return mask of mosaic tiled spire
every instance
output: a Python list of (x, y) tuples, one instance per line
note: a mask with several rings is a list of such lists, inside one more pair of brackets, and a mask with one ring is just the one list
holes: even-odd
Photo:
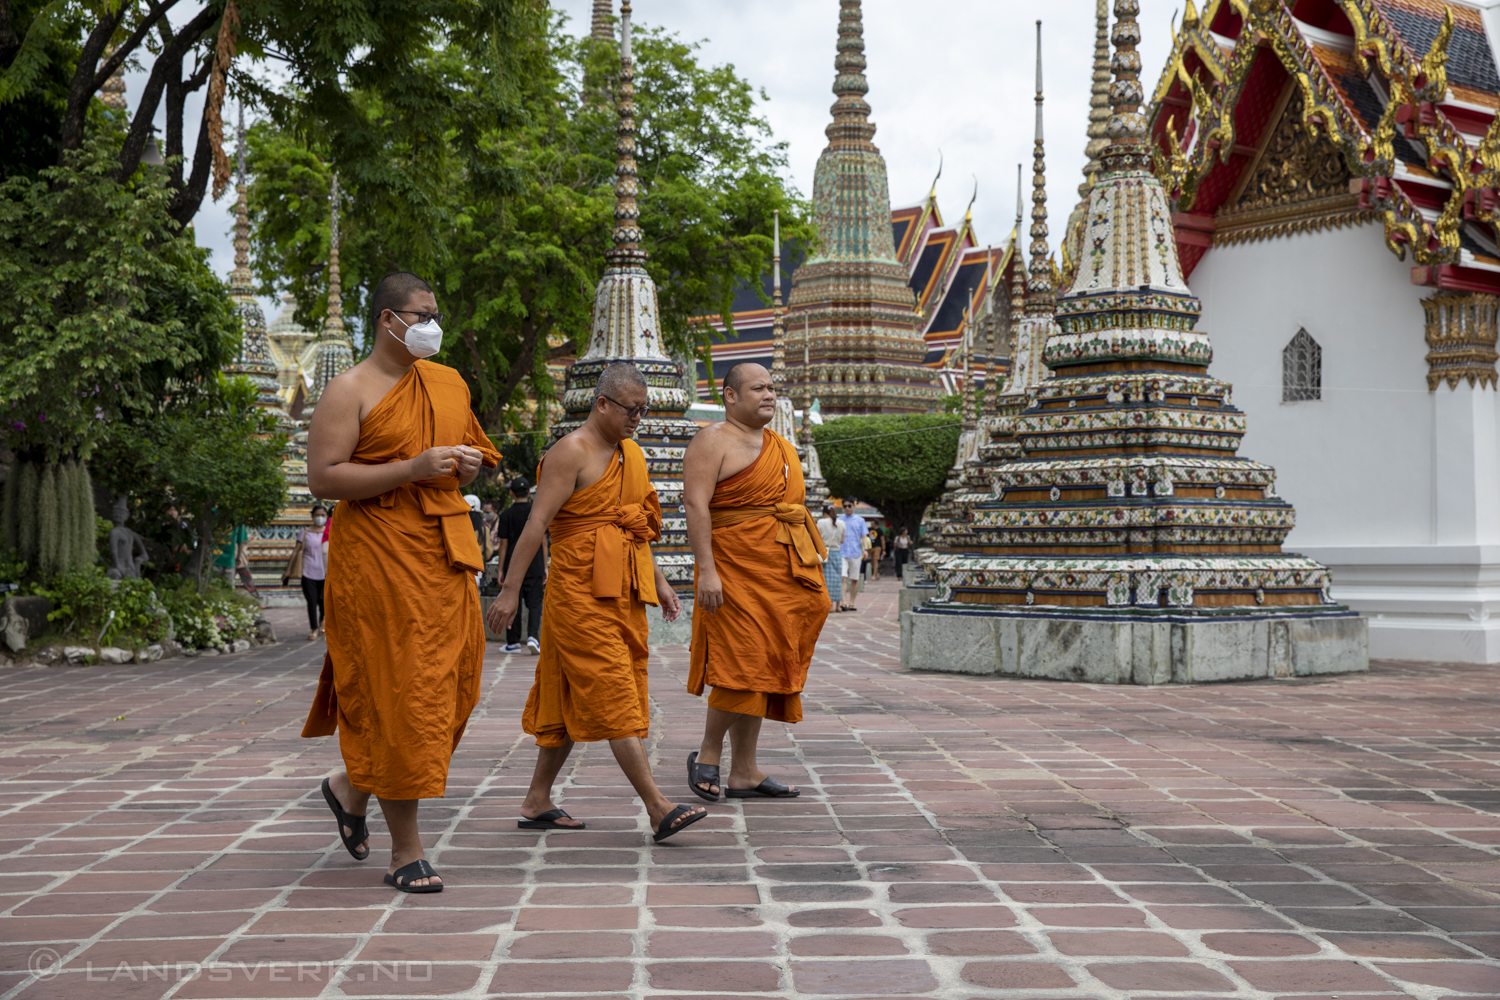
[(1279, 547), (1295, 522), (1292, 507), (1274, 493), (1275, 470), (1236, 455), (1247, 421), (1230, 403), (1230, 387), (1207, 374), (1211, 351), (1206, 334), (1194, 330), (1200, 306), (1184, 283), (1178, 264), (1167, 197), (1149, 168), (1140, 104), (1137, 0), (1115, 0), (1113, 105), (1102, 171), (1088, 199), (1086, 252), (1071, 288), (1057, 303), (1057, 327), (1043, 353), (1052, 374), (1032, 389), (1028, 406), (1015, 420), (1015, 439), (1025, 454), (994, 469), (991, 494), (969, 500), (970, 547), (934, 557), (930, 567), (939, 580), (939, 606), (1060, 606), (1070, 614), (1152, 615), (1158, 609), (1209, 616), (1274, 609), (1276, 614), (1328, 614), (1327, 569)]
[(1111, 111), (1110, 94), (1111, 73), (1110, 68), (1108, 0), (1097, 0), (1095, 47), (1092, 65), (1092, 82), (1085, 154), (1088, 159), (1083, 169), (1084, 181), (1079, 187), (1079, 198), (1086, 199), (1094, 177), (1101, 168), (1099, 157), (1108, 143), (1107, 126)]
[(1036, 67), (1035, 128), (1033, 158), (1033, 186), (1029, 252), (1031, 258), (1029, 268), (1027, 314), (1032, 315), (1050, 314), (1054, 301), (1055, 291), (1053, 287), (1051, 266), (1048, 261), (1048, 229), (1047, 224), (1043, 106), (1044, 108), (1041, 35), (1042, 21), (1036, 20)]
[(650, 412), (639, 424), (636, 439), (645, 453), (653, 487), (657, 490), (663, 509), (663, 537), (654, 547), (658, 564), (680, 595), (692, 592), (692, 562), (681, 505), (682, 456), (698, 425), (683, 415), (693, 400), (684, 386), (683, 367), (666, 353), (661, 341), (656, 287), (645, 267), (649, 255), (640, 245), (644, 235), (639, 227), (638, 188), (630, 1), (623, 0), (620, 11), (620, 62), (616, 106), (618, 116), (614, 222), (604, 273), (597, 285), (587, 349), (567, 371), (563, 407), (568, 416), (553, 427), (554, 440), (582, 425), (594, 403), (594, 390), (604, 369), (618, 361), (631, 362), (647, 380)]
[(796, 373), (829, 414), (934, 410), (942, 391), (924, 365), (926, 346), (918, 328), (920, 318), (904, 266), (897, 260), (892, 239), (886, 164), (872, 140), (877, 127), (869, 120), (860, 0), (841, 0), (831, 122), (825, 130), (829, 142), (819, 158), (814, 177), (814, 218), (819, 234), (816, 254), (794, 272), (790, 309), (810, 329), (809, 365)]
[(239, 109), (237, 135), (237, 196), (235, 212), (235, 265), (229, 280), (230, 298), (242, 321), (242, 337), (240, 349), (232, 362), (223, 369), (226, 375), (247, 377), (257, 390), (257, 404), (269, 410), (281, 411), (280, 385), (262, 310), (254, 295), (252, 275), (249, 266), (249, 243), (247, 201), (245, 137), (242, 103)]
[(777, 394), (775, 414), (770, 428), (780, 436), (795, 443), (795, 418), (793, 402), (786, 389), (785, 335), (781, 286), (779, 216), (779, 210), (773, 214), (773, 345), (771, 370), (772, 382)]
[(974, 431), (978, 425), (972, 374), (973, 340), (971, 317), (972, 290), (971, 289), (965, 303), (962, 327), (961, 343), (963, 352), (962, 363), (961, 405), (962, 409), (962, 429), (966, 431)]
[(304, 408), (304, 416), (309, 415), (320, 399), (323, 391), (331, 380), (349, 369), (354, 363), (353, 350), (346, 333), (342, 314), (339, 251), (340, 240), (339, 223), (340, 186), (337, 171), (331, 176), (330, 195), (330, 220), (329, 287), (324, 327), (317, 344), (312, 384)]
[(614, 41), (614, 31), (611, 23), (612, 17), (612, 0), (593, 0), (591, 24), (591, 37), (596, 40), (610, 42)]

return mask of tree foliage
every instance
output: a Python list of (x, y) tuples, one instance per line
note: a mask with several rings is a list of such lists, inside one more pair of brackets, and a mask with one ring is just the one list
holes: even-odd
[[(23, 128), (62, 155), (83, 145), (96, 94), (113, 73), (131, 62), (149, 70), (129, 129), (115, 156), (114, 176), (121, 181), (136, 173), (160, 110), (166, 124), (162, 154), (168, 161), (171, 216), (184, 226), (198, 211), (212, 178), (216, 187), (228, 179), (228, 162), (222, 144), (225, 95), (234, 91), (266, 107), (276, 119), (328, 136), (337, 148), (372, 150), (386, 143), (380, 129), (364, 115), (354, 94), (376, 94), (405, 133), (426, 137), (426, 146), (439, 149), (448, 123), (472, 121), (471, 130), (484, 128), (482, 118), (463, 114), (496, 102), (521, 72), (512, 56), (544, 16), (541, 0), (117, 0), (89, 0), (73, 3), (0, 0), (0, 131), (9, 136)], [(483, 95), (457, 91), (427, 71), (426, 51), (456, 39), (487, 53), (490, 72)], [(370, 166), (397, 181), (409, 166), (408, 187), (419, 190), (429, 162), (420, 154), (413, 163)], [(269, 60), (278, 64), (277, 78), (292, 81), (285, 90), (264, 86), (255, 68)], [(196, 124), (186, 119), (188, 97), (204, 90), (203, 109)]]
[(120, 134), (100, 128), (59, 167), (46, 168), (37, 177), (13, 176), (0, 185), (0, 355), (0, 440), (24, 458), (54, 462), (69, 454), (87, 458), (108, 422), (155, 411), (217, 369), (238, 347), (239, 325), (222, 284), (206, 267), (206, 255), (167, 214), (170, 193), (162, 170), (147, 168), (123, 184), (111, 176)]
[(956, 414), (843, 416), (813, 428), (814, 438), (830, 493), (835, 496), (852, 495), (878, 508), (896, 528), (905, 527), (916, 537), (925, 508), (942, 495), (947, 476), (956, 458), (962, 423)]
[[(471, 95), (466, 106), (431, 110), (421, 135), (403, 129), (382, 94), (352, 90), (349, 99), (369, 123), (363, 146), (290, 125), (259, 126), (251, 137), (251, 206), (257, 272), (264, 292), (289, 287), (299, 300), (303, 325), (316, 326), (326, 308), (329, 180), (335, 164), (347, 199), (341, 214), (341, 278), (347, 316), (362, 328), (368, 293), (382, 274), (396, 267), (428, 276), (448, 317), (442, 361), (459, 369), (470, 381), (476, 411), (489, 431), (525, 425), (518, 403), (528, 388), (545, 401), (554, 393), (546, 362), (576, 350), (587, 338), (594, 288), (603, 269), (612, 223), (617, 114), (606, 81), (618, 68), (618, 49), (611, 43), (569, 37), (556, 18), (511, 58), (528, 68), (511, 89), (495, 87), (489, 52), (457, 37), (420, 55), (421, 71), (447, 88)], [(787, 238), (811, 239), (806, 207), (780, 178), (786, 155), (757, 111), (756, 92), (728, 66), (701, 66), (694, 48), (663, 32), (646, 30), (635, 37), (640, 222), (659, 293), (663, 341), (676, 354), (703, 349), (710, 332), (693, 318), (706, 314), (727, 315), (738, 282), (757, 284), (770, 261), (772, 212), (780, 209)]]

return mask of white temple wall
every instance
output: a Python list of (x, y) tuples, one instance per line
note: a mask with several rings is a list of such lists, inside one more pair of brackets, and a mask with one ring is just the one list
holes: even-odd
[[(1188, 281), (1203, 303), (1202, 328), (1215, 345), (1211, 374), (1234, 385), (1234, 403), (1248, 415), (1248, 429), (1239, 454), (1275, 466), (1279, 492), (1297, 508), (1297, 525), (1285, 547), (1323, 561), (1333, 572), (1333, 596), (1369, 616), (1371, 657), (1500, 664), (1500, 403), (1493, 388), (1427, 389), (1422, 300), (1434, 290), (1410, 284), (1410, 260), (1400, 261), (1386, 249), (1378, 224), (1211, 249)], [(1283, 403), (1282, 351), (1301, 328), (1322, 348), (1320, 400)]]

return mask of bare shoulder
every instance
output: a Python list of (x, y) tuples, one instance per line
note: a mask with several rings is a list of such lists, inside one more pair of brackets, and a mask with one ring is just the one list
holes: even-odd
[(687, 449), (687, 454), (700, 455), (708, 455), (722, 452), (728, 443), (725, 422), (714, 422), (699, 429), (689, 442)]

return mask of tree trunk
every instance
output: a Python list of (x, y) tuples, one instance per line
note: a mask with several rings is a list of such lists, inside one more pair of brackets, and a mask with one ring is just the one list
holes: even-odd
[(529, 317), (522, 321), (521, 326), (522, 338), (521, 349), (500, 387), (494, 404), (489, 413), (485, 414), (484, 426), (489, 430), (497, 427), (514, 391), (523, 379), (530, 374), (534, 363), (536, 348), (540, 333), (540, 326)]

